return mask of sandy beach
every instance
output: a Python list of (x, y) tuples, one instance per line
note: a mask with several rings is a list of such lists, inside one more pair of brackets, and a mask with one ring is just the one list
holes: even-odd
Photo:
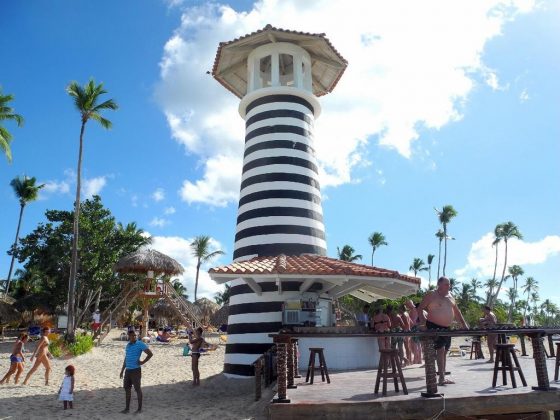
[[(265, 417), (266, 406), (273, 394), (271, 389), (263, 390), (263, 398), (258, 402), (254, 402), (254, 381), (228, 379), (222, 374), (225, 346), (221, 344), (217, 350), (204, 355), (200, 361), (201, 387), (192, 388), (191, 358), (181, 356), (185, 340), (178, 340), (170, 344), (150, 344), (154, 357), (143, 367), (142, 380), (144, 398), (143, 413), (139, 415), (118, 413), (124, 408), (124, 392), (119, 374), (123, 362), (125, 341), (119, 341), (120, 331), (114, 329), (101, 345), (87, 354), (73, 358), (60, 358), (52, 360), (52, 369), (49, 387), (44, 385), (44, 370), (40, 367), (26, 386), (21, 385), (24, 375), (32, 366), (28, 360), (19, 385), (14, 385), (12, 376), (11, 383), (0, 386), (0, 419), (51, 419), (68, 417), (83, 419), (123, 419), (131, 417), (142, 419), (154, 418), (163, 419), (260, 419)], [(64, 375), (64, 367), (71, 363), (76, 367), (74, 409), (63, 411), (61, 402), (57, 401), (57, 393)], [(0, 343), (0, 371), (2, 376), (7, 372), (13, 339)], [(132, 395), (131, 412), (136, 409), (136, 398), (133, 390)], [(26, 349), (30, 353), (35, 349), (36, 342), (27, 344)], [(32, 354), (26, 353), (27, 361)]]

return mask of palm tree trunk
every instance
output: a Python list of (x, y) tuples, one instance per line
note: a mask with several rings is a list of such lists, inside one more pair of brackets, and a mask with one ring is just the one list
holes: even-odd
[(443, 225), (444, 231), (444, 261), (442, 274), (445, 278), (446, 272), (446, 265), (447, 247), (447, 237), (446, 224)]
[(429, 274), (429, 281), (428, 290), (430, 290), (431, 286), (431, 264), (429, 264), (429, 270), (428, 268)]
[(505, 274), (507, 266), (507, 254), (508, 252), (507, 239), (504, 239), (505, 246), (505, 250), (504, 263), (503, 270), (500, 282), (497, 288), (496, 292), (493, 296), (491, 301), (490, 306), (496, 301), (505, 277)]
[(440, 237), (439, 241), (438, 258), (438, 271), (437, 278), (439, 281), (440, 275), (440, 270), (441, 252), (441, 244), (442, 240)]
[(196, 302), (197, 298), (197, 294), (199, 275), (199, 270), (201, 265), (201, 261), (199, 256), (198, 258), (197, 265), (195, 282), (194, 299), (193, 303)]
[(82, 121), (80, 134), (79, 149), (77, 172), (77, 182), (75, 204), (73, 226), (73, 236), (70, 274), (68, 290), (68, 313), (67, 336), (69, 341), (74, 341), (75, 325), (75, 296), (76, 280), (78, 260), (79, 221), (80, 209), (81, 179), (81, 173), (83, 150), (83, 136), (85, 128), (85, 121)]
[(9, 270), (8, 274), (7, 281), (4, 293), (6, 297), (8, 294), (10, 285), (11, 277), (15, 260), (15, 251), (17, 246), (22, 219), (25, 204), (21, 204), (20, 207), (20, 211), (16, 234), (14, 243), (12, 247), (12, 256)]
[(376, 248), (372, 247), (372, 260), (371, 264), (373, 267), (374, 255), (375, 249)]

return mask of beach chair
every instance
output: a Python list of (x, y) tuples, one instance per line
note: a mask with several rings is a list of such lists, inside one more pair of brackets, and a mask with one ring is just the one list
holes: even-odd
[(41, 327), (39, 326), (32, 326), (28, 328), (28, 337), (29, 341), (32, 341), (40, 339), (41, 335)]

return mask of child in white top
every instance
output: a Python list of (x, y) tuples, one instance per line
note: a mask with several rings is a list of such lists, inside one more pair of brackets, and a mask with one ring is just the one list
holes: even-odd
[(64, 411), (68, 408), (73, 409), (74, 382), (74, 377), (75, 369), (73, 365), (70, 365), (65, 368), (65, 375), (59, 390), (59, 395), (58, 400), (63, 402)]

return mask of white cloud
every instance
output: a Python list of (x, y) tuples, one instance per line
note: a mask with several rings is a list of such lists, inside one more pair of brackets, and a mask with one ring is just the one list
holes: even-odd
[[(508, 241), (508, 266), (517, 265), (524, 267), (525, 271), (529, 271), (526, 266), (531, 265), (542, 264), (550, 258), (560, 253), (560, 236), (554, 235), (550, 235), (539, 241), (533, 242), (527, 242), (513, 238)], [(496, 253), (496, 248), (491, 245), (494, 239), (494, 234), (490, 231), (472, 244), (467, 259), (467, 264), (462, 268), (455, 271), (458, 280), (463, 281), (475, 277), (482, 281), (493, 276)], [(504, 244), (502, 241), (498, 246), (498, 260), (497, 277), (500, 278), (503, 267), (503, 263), (505, 250)]]
[(88, 179), (84, 179), (83, 183), (82, 194), (83, 198), (90, 198), (94, 195), (99, 195), (101, 191), (105, 186), (107, 182), (107, 178), (108, 177), (104, 176), (97, 177)]
[(43, 193), (47, 194), (65, 194), (69, 193), (70, 189), (70, 185), (68, 181), (44, 181), (44, 187), (40, 190), (41, 196)]
[[(206, 73), (212, 67), (219, 42), (228, 41), (264, 27), (269, 22), (280, 28), (325, 34), (350, 64), (333, 93), (321, 98), (323, 113), (316, 123), (317, 153), (321, 168), (320, 173), (322, 186), (335, 186), (352, 181), (352, 169), (369, 163), (363, 158), (376, 139), (380, 146), (392, 149), (409, 159), (412, 155), (412, 144), (419, 141), (424, 129), (437, 129), (462, 118), (462, 109), (477, 79), (481, 78), (493, 89), (501, 88), (495, 71), (487, 68), (481, 59), (488, 40), (500, 35), (505, 23), (534, 8), (534, 2), (509, 0), (448, 2), (443, 0), (426, 2), (343, 2), (332, 0), (305, 3), (294, 0), (260, 0), (247, 12), (237, 12), (228, 6), (212, 4), (185, 8), (180, 25), (166, 44), (160, 64), (161, 79), (156, 95), (166, 115), (173, 137), (185, 147), (185, 152), (201, 157), (203, 172), (200, 180), (185, 180), (180, 196), (189, 203), (198, 202), (222, 206), (238, 198), (244, 133), (243, 122), (236, 111), (239, 100)], [(341, 24), (340, 16), (352, 24)], [(221, 164), (227, 162), (227, 173)], [(176, 6), (179, 1), (169, 1)]]
[(153, 200), (157, 202), (161, 201), (165, 199), (165, 190), (164, 192), (163, 188), (157, 188), (152, 194), (151, 196)]
[(525, 90), (524, 88), (519, 97), (521, 103), (523, 103), (530, 99), (530, 97), (526, 89)]
[(131, 204), (133, 207), (137, 207), (138, 205), (138, 195), (134, 194), (131, 197)]
[(164, 218), (154, 217), (149, 223), (150, 226), (161, 227), (163, 227), (169, 224), (169, 222), (168, 220)]
[[(187, 292), (190, 300), (193, 300), (196, 274), (196, 258), (192, 256), (190, 245), (194, 238), (186, 238), (175, 236), (152, 236), (152, 243), (150, 247), (167, 255), (177, 260), (184, 267), (185, 271), (183, 275), (178, 276), (181, 281), (187, 288)], [(223, 290), (223, 286), (218, 284), (211, 280), (208, 274), (208, 269), (215, 266), (220, 265), (219, 257), (210, 262), (202, 265), (199, 274), (199, 278), (197, 298), (204, 297), (213, 300), (214, 294)], [(224, 249), (218, 241), (212, 239), (210, 243), (212, 250), (222, 250)]]
[(172, 207), (168, 207), (164, 209), (164, 214), (167, 215), (171, 215), (175, 213), (176, 213), (176, 209), (175, 208), (171, 206)]

